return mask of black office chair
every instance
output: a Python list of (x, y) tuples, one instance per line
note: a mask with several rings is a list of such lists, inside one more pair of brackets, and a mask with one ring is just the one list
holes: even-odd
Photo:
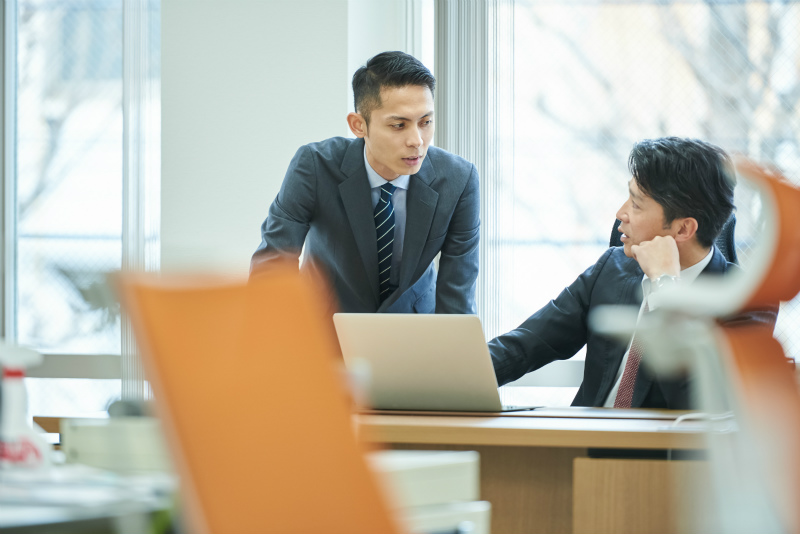
[[(729, 262), (738, 264), (738, 258), (735, 247), (734, 232), (736, 224), (736, 218), (734, 214), (729, 217), (715, 241), (715, 245)], [(610, 237), (609, 247), (623, 246), (619, 236), (621, 235), (618, 228), (621, 223), (621, 220), (615, 220)]]

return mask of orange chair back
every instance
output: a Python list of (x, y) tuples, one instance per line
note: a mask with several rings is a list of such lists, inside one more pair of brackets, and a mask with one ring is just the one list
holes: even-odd
[(779, 301), (790, 301), (800, 292), (800, 190), (775, 171), (763, 167), (749, 160), (741, 159), (736, 163), (736, 169), (739, 174), (757, 184), (766, 198), (767, 205), (772, 204), (770, 215), (776, 217), (774, 226), (776, 234), (771, 250), (764, 251), (769, 257), (763, 276), (742, 308), (747, 309), (773, 305)]
[[(721, 328), (727, 346), (733, 385), (738, 399), (740, 421), (757, 449), (745, 460), (760, 462), (761, 474), (787, 532), (800, 532), (800, 509), (795, 505), (800, 499), (800, 427), (800, 394), (792, 360), (788, 360), (781, 345), (772, 335), (772, 329), (755, 327)], [(759, 276), (743, 308), (755, 308), (793, 299), (800, 291), (800, 190), (775, 171), (741, 158), (736, 164), (737, 172), (760, 188), (766, 217), (771, 217), (761, 238), (766, 246), (761, 252), (766, 260), (752, 276)]]
[(222, 283), (218, 281), (135, 277), (122, 278), (121, 287), (122, 303), (130, 315), (143, 355), (146, 374), (150, 381), (181, 480), (190, 532), (282, 534), (321, 532), (328, 534), (394, 534), (398, 530), (377, 482), (364, 459), (365, 448), (355, 437), (350, 402), (337, 356), (337, 347), (322, 293), (293, 266), (273, 270), (246, 283)]
[(723, 329), (732, 363), (734, 385), (739, 397), (744, 422), (747, 426), (746, 430), (753, 434), (761, 451), (747, 460), (754, 461), (764, 460), (767, 465), (762, 465), (764, 479), (768, 481), (771, 499), (776, 503), (782, 524), (787, 526), (787, 532), (800, 532), (800, 508), (796, 505), (800, 498), (800, 457), (797, 453), (800, 448), (800, 393), (793, 367), (788, 364), (781, 346), (768, 329), (753, 327)]

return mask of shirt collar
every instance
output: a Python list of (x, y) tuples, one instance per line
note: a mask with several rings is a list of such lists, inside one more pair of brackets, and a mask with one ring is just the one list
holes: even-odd
[(387, 183), (391, 183), (396, 187), (402, 189), (408, 189), (410, 177), (409, 175), (402, 175), (398, 177), (390, 182), (379, 175), (371, 166), (368, 161), (366, 153), (366, 146), (364, 152), (364, 160), (368, 178), (371, 188), (378, 188)]
[(680, 276), (682, 283), (692, 283), (702, 272), (711, 261), (712, 257), (713, 257), (714, 247), (712, 246), (708, 254), (699, 262), (681, 271)]

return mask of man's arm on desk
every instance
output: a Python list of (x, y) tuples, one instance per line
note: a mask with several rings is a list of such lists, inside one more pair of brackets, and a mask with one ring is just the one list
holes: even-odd
[(592, 298), (598, 278), (611, 257), (615, 249), (610, 248), (600, 258), (597, 263), (590, 267), (557, 297), (531, 316), (515, 330), (489, 341), (489, 348), (499, 385), (503, 385), (556, 360), (564, 360), (573, 356), (586, 344), (590, 334), (588, 327), (587, 317), (592, 304)]

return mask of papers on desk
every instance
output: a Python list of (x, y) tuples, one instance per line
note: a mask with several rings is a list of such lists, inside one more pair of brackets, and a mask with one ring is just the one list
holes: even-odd
[(65, 465), (39, 470), (0, 470), (0, 504), (52, 505), (65, 506), (94, 506), (133, 501), (148, 502), (169, 497), (176, 488), (176, 480), (174, 476), (161, 473), (124, 477), (114, 473), (81, 465)]
[(56, 530), (60, 532), (85, 532), (89, 521), (93, 530), (108, 521), (109, 533), (124, 523), (128, 532), (144, 532), (149, 530), (147, 520), (153, 512), (169, 509), (173, 501), (173, 495), (177, 486), (175, 477), (164, 473), (155, 473), (146, 475), (126, 476), (81, 465), (66, 465), (37, 470), (0, 470), (0, 530), (22, 528), (45, 532)]
[(681, 416), (692, 412), (681, 410), (664, 410), (637, 408), (628, 409), (593, 407), (545, 407), (527, 415), (538, 417), (578, 418), (593, 419), (634, 419), (657, 420), (674, 420)]
[(581, 407), (543, 407), (533, 410), (505, 412), (423, 411), (397, 410), (367, 410), (362, 413), (377, 415), (404, 415), (459, 416), (516, 417), (536, 418), (541, 417), (595, 419), (633, 419), (673, 421), (681, 417), (695, 412), (680, 410), (632, 409)]

